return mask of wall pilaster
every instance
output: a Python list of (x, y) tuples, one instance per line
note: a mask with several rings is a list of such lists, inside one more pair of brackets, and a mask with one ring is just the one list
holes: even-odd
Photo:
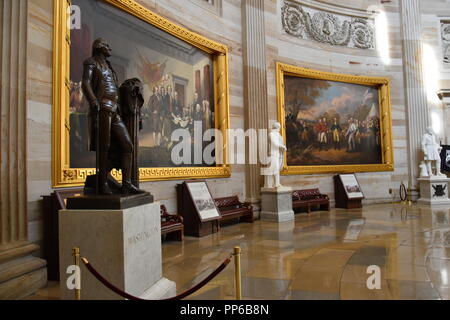
[(46, 261), (30, 256), (39, 247), (28, 242), (27, 223), (27, 136), (26, 132), (27, 114), (26, 106), (27, 96), (26, 84), (27, 68), (26, 60), (27, 48), (27, 0), (3, 0), (0, 4), (0, 21), (2, 37), (0, 51), (1, 92), (0, 107), (1, 118), (0, 123), (1, 155), (0, 183), (0, 299), (14, 299), (23, 297), (32, 293), (39, 288), (46, 284)]
[[(242, 2), (243, 53), (244, 63), (244, 93), (245, 129), (268, 129), (268, 104), (267, 91), (266, 58), (265, 26), (264, 7), (264, 0), (248, 0)], [(246, 164), (246, 194), (247, 200), (253, 203), (258, 203), (260, 200), (261, 176), (261, 167), (257, 164)]]
[(403, 64), (404, 74), (405, 96), (407, 119), (408, 171), (409, 173), (408, 180), (409, 184), (412, 188), (417, 189), (417, 182), (419, 166), (422, 157), (421, 146), (422, 135), (424, 134), (429, 123), (428, 105), (426, 87), (424, 81), (422, 36), (421, 38), (422, 27), (419, 0), (402, 0), (400, 3), (400, 10), (402, 30), (402, 39), (404, 63)]

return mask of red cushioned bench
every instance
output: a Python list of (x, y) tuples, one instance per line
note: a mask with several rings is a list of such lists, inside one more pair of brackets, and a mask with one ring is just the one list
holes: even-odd
[(241, 202), (237, 196), (232, 196), (228, 197), (218, 198), (214, 199), (216, 205), (222, 217), (220, 222), (227, 220), (236, 218), (241, 219), (246, 222), (253, 223), (254, 221), (253, 212), (253, 208), (251, 204), (246, 202)]
[(300, 209), (305, 208), (309, 214), (311, 211), (311, 207), (317, 207), (321, 210), (329, 211), (330, 207), (329, 196), (320, 193), (319, 189), (315, 189), (295, 190), (292, 195), (292, 201), (293, 209)]
[(170, 239), (173, 235), (173, 239), (179, 241), (183, 241), (184, 232), (183, 217), (179, 215), (173, 215), (169, 214), (167, 210), (165, 205), (161, 205), (160, 209), (161, 215), (161, 235), (166, 235), (167, 233), (166, 239)]

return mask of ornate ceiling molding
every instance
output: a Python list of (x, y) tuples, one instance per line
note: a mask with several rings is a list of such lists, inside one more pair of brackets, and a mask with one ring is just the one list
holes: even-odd
[(375, 49), (375, 31), (373, 19), (369, 18), (372, 13), (346, 9), (341, 10), (347, 14), (336, 14), (336, 9), (331, 12), (328, 5), (319, 5), (309, 1), (298, 3), (284, 0), (282, 8), (282, 24), (284, 31), (288, 34), (301, 39), (307, 39), (336, 46), (342, 46), (361, 49)]

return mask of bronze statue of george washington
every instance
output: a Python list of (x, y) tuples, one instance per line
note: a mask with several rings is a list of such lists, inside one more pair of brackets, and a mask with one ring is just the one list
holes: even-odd
[(120, 91), (116, 74), (107, 58), (111, 56), (112, 51), (106, 40), (100, 38), (94, 41), (92, 57), (87, 59), (83, 65), (83, 71), (82, 86), (83, 92), (90, 106), (89, 116), (90, 150), (97, 152), (97, 192), (101, 195), (112, 195), (113, 193), (108, 183), (108, 178), (110, 171), (114, 168), (122, 170), (122, 185), (120, 191), (121, 195), (144, 194), (146, 192), (137, 188), (131, 181), (133, 167), (133, 163), (136, 163), (134, 145), (128, 129), (122, 119), (122, 113), (119, 101)]

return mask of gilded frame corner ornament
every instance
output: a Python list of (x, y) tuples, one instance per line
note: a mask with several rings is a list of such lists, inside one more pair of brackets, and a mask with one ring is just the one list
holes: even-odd
[(333, 73), (304, 68), (277, 62), (276, 67), (277, 103), (278, 113), (278, 119), (282, 126), (282, 135), (286, 143), (284, 81), (284, 76), (295, 76), (315, 79), (341, 82), (378, 87), (380, 106), (380, 128), (381, 140), (382, 160), (382, 164), (356, 165), (347, 165), (325, 166), (316, 165), (312, 166), (288, 166), (286, 156), (281, 175), (298, 175), (315, 174), (338, 173), (380, 172), (394, 171), (394, 159), (392, 133), (392, 122), (390, 92), (390, 82), (389, 78), (381, 77), (374, 77), (350, 75)]
[[(206, 38), (174, 23), (142, 6), (134, 0), (102, 0), (204, 51), (212, 56), (214, 67), (214, 82), (215, 104), (217, 109), (215, 121), (216, 127), (223, 133), (223, 146), (217, 146), (223, 149), (223, 161), (215, 167), (178, 167), (156, 168), (140, 168), (140, 178), (142, 182), (151, 181), (197, 179), (226, 178), (231, 177), (231, 168), (228, 163), (227, 152), (227, 136), (226, 131), (229, 127), (228, 47), (225, 45)], [(70, 28), (68, 27), (69, 9), (72, 4), (70, 0), (54, 0), (53, 86), (52, 171), (52, 184), (54, 188), (78, 186), (83, 184), (87, 176), (96, 173), (94, 168), (85, 168), (79, 169), (70, 167), (69, 141), (70, 127), (69, 119), (70, 49)], [(113, 176), (120, 179), (121, 175), (120, 171), (112, 171)]]

